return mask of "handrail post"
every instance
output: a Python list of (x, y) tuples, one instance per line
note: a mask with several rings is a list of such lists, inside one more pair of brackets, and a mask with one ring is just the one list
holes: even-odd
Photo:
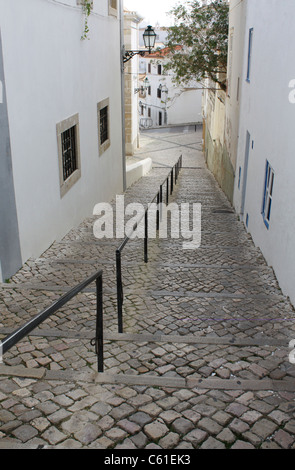
[(97, 313), (96, 324), (96, 352), (98, 359), (98, 372), (104, 372), (104, 360), (103, 337), (103, 287), (102, 274), (96, 280), (96, 288), (97, 304), (97, 308), (96, 315)]
[(162, 183), (160, 186), (160, 221), (162, 221), (162, 208), (163, 196), (163, 192)]
[(171, 181), (170, 194), (174, 193), (173, 192), (173, 169), (172, 167), (171, 174)]
[(144, 245), (144, 262), (147, 263), (148, 263), (148, 210), (146, 210), (145, 213), (145, 228)]
[(159, 230), (159, 206), (160, 198), (160, 194), (158, 191), (157, 198), (157, 203), (156, 218), (156, 230)]
[(116, 250), (116, 268), (117, 290), (117, 302), (118, 324), (118, 331), (119, 333), (123, 333), (123, 316), (122, 312), (123, 298), (122, 274), (121, 271), (121, 254), (120, 250)]
[(168, 205), (169, 201), (169, 174), (166, 180), (166, 205)]

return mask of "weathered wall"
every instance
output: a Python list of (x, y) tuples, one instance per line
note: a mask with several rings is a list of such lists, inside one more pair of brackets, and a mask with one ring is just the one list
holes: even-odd
[(226, 195), (232, 204), (233, 199), (234, 179), (234, 171), (229, 155), (225, 146), (221, 145), (220, 141), (214, 142), (211, 137), (210, 133), (205, 125), (205, 149), (206, 161), (208, 168), (213, 174), (215, 178)]

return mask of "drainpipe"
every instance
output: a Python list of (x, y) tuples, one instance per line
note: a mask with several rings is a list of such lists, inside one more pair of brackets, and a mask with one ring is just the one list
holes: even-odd
[(120, 50), (121, 72), (121, 111), (122, 117), (121, 115), (122, 127), (122, 152), (123, 186), (123, 191), (127, 190), (126, 189), (126, 156), (125, 133), (125, 90), (124, 67), (123, 61), (124, 47), (124, 17), (123, 4), (123, 0), (119, 0), (120, 16)]

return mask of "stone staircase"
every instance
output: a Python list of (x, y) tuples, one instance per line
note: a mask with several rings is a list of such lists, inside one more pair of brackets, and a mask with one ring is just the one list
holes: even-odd
[[(90, 286), (52, 316), (30, 335), (7, 353), (0, 375), (21, 377), (50, 381), (59, 380), (78, 383), (113, 384), (134, 387), (171, 387), (175, 390), (202, 391), (231, 391), (233, 397), (246, 392), (267, 391), (287, 393), (295, 391), (295, 366), (288, 361), (288, 342), (295, 337), (294, 309), (282, 294), (272, 270), (265, 262), (212, 176), (206, 168), (202, 158), (193, 151), (187, 151), (184, 155), (183, 167), (170, 202), (198, 202), (202, 204), (202, 246), (196, 250), (182, 250), (182, 239), (163, 239), (149, 240), (149, 261), (146, 265), (143, 260), (143, 240), (130, 240), (124, 249), (122, 259), (124, 291), (123, 317), (124, 333), (119, 334), (117, 323), (115, 254), (120, 240), (96, 240), (93, 234), (94, 217), (87, 219), (78, 227), (73, 229), (59, 242), (54, 243), (38, 260), (30, 260), (8, 283), (1, 286), (1, 335), (5, 335), (23, 324), (69, 289), (97, 270), (103, 268), (104, 296), (104, 373), (96, 374), (97, 357), (90, 341), (94, 336), (96, 303), (95, 286)], [(125, 192), (125, 204), (132, 202), (150, 203), (176, 159), (175, 155), (168, 163), (166, 150), (164, 159), (157, 152), (153, 170)]]
[[(29, 261), (1, 290), (1, 300), (5, 307), (2, 332), (6, 333), (23, 323), (86, 277), (102, 267), (104, 279), (105, 376), (121, 374), (132, 376), (179, 379), (202, 380), (210, 378), (259, 380), (264, 377), (273, 378), (294, 378), (294, 368), (287, 363), (288, 345), (294, 331), (294, 311), (282, 295), (272, 271), (266, 264), (258, 249), (254, 245), (212, 177), (205, 168), (194, 168), (189, 158), (185, 163), (171, 202), (202, 202), (202, 246), (196, 250), (182, 250), (182, 239), (149, 240), (149, 264), (143, 263), (143, 240), (130, 240), (124, 249), (122, 261), (125, 299), (123, 309), (124, 335), (117, 335), (115, 253), (119, 240), (96, 240), (93, 234), (94, 217), (86, 220), (78, 227), (67, 234), (61, 242), (55, 242), (40, 259)], [(95, 287), (90, 286), (48, 320), (26, 340), (15, 347), (6, 357), (6, 365), (24, 365), (29, 368), (43, 366), (50, 370), (95, 370), (96, 358), (90, 342), (95, 330)], [(157, 168), (130, 188), (125, 195), (125, 204), (136, 201), (145, 204), (152, 200), (169, 169)], [(267, 360), (273, 364), (266, 369)]]

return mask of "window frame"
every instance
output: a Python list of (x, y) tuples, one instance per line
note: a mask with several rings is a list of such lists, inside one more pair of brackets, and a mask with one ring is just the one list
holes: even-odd
[[(57, 140), (58, 152), (59, 172), (60, 192), (60, 196), (63, 197), (70, 189), (81, 177), (81, 168), (80, 145), (79, 115), (78, 113), (60, 122), (56, 126)], [(64, 177), (63, 150), (62, 134), (74, 127), (75, 129), (75, 148), (76, 164), (76, 168), (65, 180)]]
[(112, 0), (110, 0), (108, 1), (109, 11), (109, 15), (117, 17), (118, 15), (118, 0), (115, 0), (116, 4), (116, 5), (115, 9), (112, 5)]
[(266, 226), (269, 230), (272, 205), (273, 193), (274, 185), (275, 173), (273, 169), (268, 160), (266, 162), (265, 176), (264, 189), (263, 198), (262, 211), (262, 215), (265, 226)]
[[(110, 105), (109, 98), (106, 98), (97, 104), (97, 114), (98, 136), (98, 140), (99, 156), (100, 156), (109, 148), (111, 144), (110, 133)], [(106, 108), (107, 108), (107, 137), (105, 141), (101, 143), (101, 111)]]
[(250, 28), (249, 31), (248, 46), (248, 50), (247, 69), (247, 74), (246, 81), (250, 83), (251, 68), (252, 62), (253, 43), (253, 40), (254, 28)]

